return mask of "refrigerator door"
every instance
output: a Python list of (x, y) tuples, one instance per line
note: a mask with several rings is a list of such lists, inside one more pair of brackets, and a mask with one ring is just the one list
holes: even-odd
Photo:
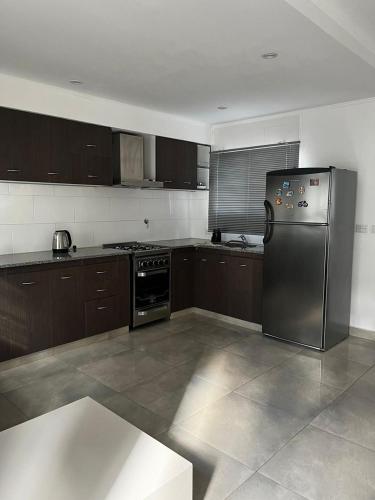
[(265, 244), (263, 288), (263, 316), (262, 320), (263, 332), (268, 335), (309, 346), (321, 349), (323, 344), (325, 290), (326, 258), (326, 245), (328, 233), (328, 227), (324, 225), (271, 224), (269, 242)]
[(330, 171), (322, 172), (316, 172), (301, 174), (288, 174), (288, 169), (280, 175), (267, 174), (266, 200), (270, 205), (273, 220), (279, 222), (302, 223), (328, 223), (329, 194), (330, 188)]

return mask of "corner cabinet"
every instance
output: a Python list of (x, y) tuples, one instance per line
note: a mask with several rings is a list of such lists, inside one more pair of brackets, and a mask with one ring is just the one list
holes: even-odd
[(165, 189), (178, 189), (193, 190), (197, 189), (197, 144), (192, 142), (157, 136), (156, 139), (156, 180), (164, 182)]
[(113, 174), (111, 158), (112, 154), (112, 133), (110, 128), (101, 126), (0, 107), (0, 180), (32, 182), (108, 185), (113, 185)]
[(92, 335), (108, 331), (129, 325), (130, 303), (129, 261), (127, 256), (120, 256), (80, 260), (72, 263), (42, 264), (0, 271), (0, 361), (9, 359), (77, 340)]

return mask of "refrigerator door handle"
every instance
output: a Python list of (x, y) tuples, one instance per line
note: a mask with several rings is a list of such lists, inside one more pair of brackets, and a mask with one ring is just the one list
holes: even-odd
[(272, 234), (272, 230), (273, 230), (271, 222), (273, 218), (273, 212), (271, 203), (267, 200), (265, 200), (264, 203), (265, 210), (266, 214), (265, 227), (265, 232), (263, 240), (263, 243), (266, 244), (271, 240)]

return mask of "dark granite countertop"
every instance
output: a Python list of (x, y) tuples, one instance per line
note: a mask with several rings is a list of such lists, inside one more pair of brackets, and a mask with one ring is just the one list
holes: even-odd
[(214, 244), (209, 240), (202, 239), (196, 238), (184, 238), (182, 239), (178, 239), (164, 240), (149, 242), (156, 244), (167, 247), (172, 249), (181, 248), (186, 248), (193, 247), (213, 249), (238, 254), (258, 254), (263, 255), (264, 251), (264, 246), (261, 244), (254, 247), (242, 248), (236, 248), (225, 246), (224, 243), (218, 244)]
[(67, 262), (93, 258), (110, 257), (120, 255), (126, 255), (130, 253), (123, 250), (108, 249), (104, 249), (100, 247), (89, 247), (85, 248), (81, 248), (74, 252), (72, 251), (67, 254), (57, 256), (51, 251), (47, 251), (0, 255), (0, 269), (41, 264), (47, 264)]

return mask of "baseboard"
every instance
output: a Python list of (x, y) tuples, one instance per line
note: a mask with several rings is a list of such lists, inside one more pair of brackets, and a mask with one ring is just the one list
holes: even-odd
[(356, 337), (368, 340), (375, 341), (375, 331), (363, 329), (355, 327), (350, 327), (350, 336)]
[(127, 326), (96, 335), (83, 338), (76, 341), (64, 344), (41, 351), (22, 356), (1, 362), (0, 363), (0, 372), (12, 368), (22, 365), (28, 364), (36, 361), (42, 359), (74, 349), (105, 340), (109, 340), (128, 333), (130, 328)]
[(235, 318), (217, 313), (194, 307), (178, 311), (179, 312), (172, 313), (171, 317), (172, 319), (184, 316), (191, 314), (196, 314), (214, 319), (220, 320), (230, 324), (239, 326), (250, 329), (254, 331), (261, 332), (263, 327), (259, 324), (249, 322)]

